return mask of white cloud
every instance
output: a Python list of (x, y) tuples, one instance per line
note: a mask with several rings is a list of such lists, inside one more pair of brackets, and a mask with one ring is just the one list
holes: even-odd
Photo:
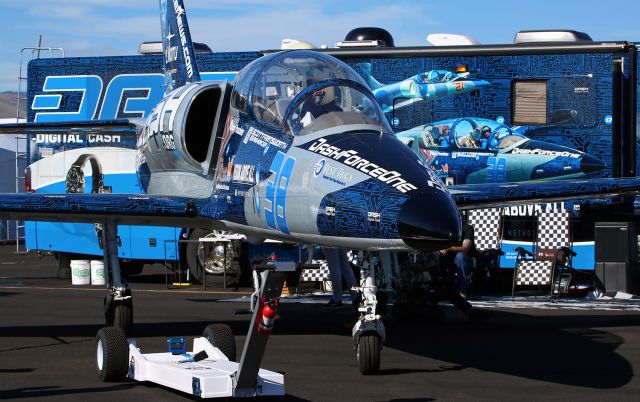
[[(55, 7), (68, 5), (79, 6), (101, 6), (136, 9), (142, 8), (146, 9), (155, 7), (156, 9), (159, 1), (146, 0), (142, 1), (138, 0), (134, 0), (126, 2), (118, 2), (115, 4), (113, 0), (31, 0), (24, 6), (37, 7), (42, 5), (49, 6), (55, 6)], [(187, 0), (188, 4), (189, 0)]]
[(88, 7), (84, 6), (55, 6), (47, 4), (42, 6), (33, 7), (28, 10), (29, 15), (35, 18), (42, 18), (59, 20), (69, 20), (76, 21), (88, 18), (90, 11)]
[[(433, 14), (428, 5), (397, 2), (389, 4), (359, 1), (344, 3), (334, 0), (320, 2), (293, 0), (218, 0), (186, 0), (186, 4), (193, 40), (211, 45), (213, 51), (277, 49), (284, 37), (307, 40), (317, 45), (324, 44), (332, 46), (350, 30), (358, 26), (380, 26), (390, 31), (399, 45), (423, 43), (429, 25), (437, 26), (439, 19), (422, 17)], [(14, 34), (10, 41), (3, 39), (0, 56), (15, 63), (6, 63), (0, 83), (0, 90), (15, 88), (20, 48), (35, 45), (39, 34), (44, 36), (44, 45), (64, 48), (67, 56), (75, 56), (135, 54), (140, 42), (160, 39), (160, 24), (157, 0), (119, 2), (114, 5), (113, 0), (33, 0), (23, 6), (7, 9), (8, 14), (15, 23), (11, 29)], [(357, 7), (360, 3), (367, 6)]]
[[(346, 33), (357, 26), (380, 26), (391, 32), (398, 46), (423, 45), (427, 34), (437, 32), (470, 34), (487, 43), (503, 43), (511, 41), (514, 33), (528, 23), (544, 26), (534, 15), (536, 10), (546, 19), (551, 19), (542, 5), (530, 11), (527, 22), (507, 20), (489, 29), (485, 23), (477, 23), (502, 6), (495, 0), (472, 13), (462, 11), (458, 13), (448, 5), (431, 1), (417, 2), (407, 1), (354, 0), (347, 3), (341, 0), (185, 0), (193, 39), (210, 45), (214, 51), (227, 51), (277, 49), (283, 38), (293, 38), (331, 46), (343, 39)], [(46, 45), (63, 47), (69, 56), (135, 54), (139, 42), (160, 39), (158, 0), (114, 2), (109, 0), (31, 0), (17, 6), (9, 6), (5, 9), (7, 22), (2, 28), (8, 33), (0, 36), (0, 59), (18, 62), (21, 47), (35, 44), (39, 34), (43, 34)], [(596, 39), (638, 39), (640, 32), (634, 25), (622, 24), (614, 26), (597, 26), (583, 28)], [(7, 88), (2, 82), (10, 81), (13, 89), (18, 66), (12, 69), (4, 68), (0, 83), (0, 90)], [(459, 10), (468, 9), (472, 3), (468, 0), (461, 0), (457, 5)]]
[(151, 36), (160, 37), (160, 26), (159, 17), (155, 18), (149, 17), (135, 17), (111, 18), (92, 16), (92, 17), (70, 24), (60, 24), (55, 21), (49, 21), (38, 24), (37, 27), (48, 32), (53, 32), (59, 35), (64, 35), (64, 38), (69, 39), (79, 37), (88, 39), (92, 37), (104, 41), (130, 41), (145, 37)]
[[(326, 44), (333, 46), (336, 41), (342, 40), (347, 32), (358, 26), (379, 26), (388, 30), (395, 38), (396, 44), (413, 45), (420, 43), (424, 44), (429, 25), (438, 26), (438, 21), (419, 17), (426, 10), (416, 6), (411, 14), (407, 16), (407, 8), (400, 5), (384, 5), (361, 11), (355, 11), (334, 16), (326, 15), (321, 9), (314, 7), (291, 9), (293, 10), (264, 13), (258, 17), (245, 15), (234, 17), (217, 18), (214, 14), (205, 17), (201, 14), (189, 16), (193, 40), (208, 42), (216, 50), (249, 50), (278, 48), (281, 40), (286, 37), (309, 41), (317, 45)], [(413, 25), (417, 27), (415, 35), (407, 27)], [(400, 37), (396, 33), (402, 30), (410, 32)]]

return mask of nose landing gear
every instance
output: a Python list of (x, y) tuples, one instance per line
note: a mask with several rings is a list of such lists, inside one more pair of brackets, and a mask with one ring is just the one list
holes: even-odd
[[(352, 333), (352, 337), (358, 363), (358, 367), (360, 372), (365, 375), (375, 374), (379, 372), (380, 366), (382, 346), (386, 337), (386, 330), (380, 314), (379, 302), (377, 296), (378, 288), (376, 285), (376, 280), (375, 265), (372, 258), (365, 258), (362, 263), (363, 276), (360, 285), (358, 289), (360, 302), (358, 309), (360, 316), (353, 328)], [(384, 267), (388, 269), (391, 267)]]

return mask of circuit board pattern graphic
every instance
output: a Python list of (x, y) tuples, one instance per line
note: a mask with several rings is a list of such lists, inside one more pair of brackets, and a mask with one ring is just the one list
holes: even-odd
[[(607, 168), (591, 176), (596, 177), (611, 177), (612, 156), (611, 141), (611, 126), (605, 123), (606, 117), (612, 114), (612, 80), (611, 67), (614, 54), (538, 54), (532, 55), (463, 56), (447, 57), (398, 57), (345, 59), (353, 67), (366, 79), (364, 63), (370, 64), (373, 78), (384, 84), (400, 81), (416, 73), (440, 69), (455, 71), (457, 66), (466, 66), (473, 79), (487, 80), (491, 85), (476, 92), (466, 93), (429, 102), (418, 102), (386, 115), (391, 119), (396, 116), (400, 123), (393, 128), (400, 131), (428, 123), (458, 117), (481, 117), (491, 119), (502, 117), (506, 125), (514, 125), (512, 113), (512, 82), (520, 80), (539, 80), (547, 82), (547, 93), (548, 125), (530, 127), (526, 134), (530, 138), (562, 145), (585, 152), (607, 163)], [(554, 113), (566, 110), (574, 110), (579, 112), (573, 121), (553, 125)]]
[[(436, 100), (432, 102), (418, 102), (388, 114), (389, 118), (397, 117), (400, 122), (393, 128), (399, 131), (434, 121), (466, 116), (492, 118), (503, 117), (506, 125), (513, 125), (511, 87), (514, 80), (543, 80), (548, 82), (548, 121), (552, 124), (554, 112), (571, 109), (578, 111), (577, 118), (573, 121), (559, 125), (532, 127), (525, 133), (531, 138), (566, 146), (583, 151), (605, 162), (608, 167), (592, 176), (599, 177), (610, 177), (612, 163), (611, 126), (605, 123), (606, 116), (612, 115), (612, 84), (611, 63), (616, 54), (546, 54), (541, 55), (458, 56), (454, 57), (399, 57), (343, 59), (362, 74), (364, 62), (370, 64), (373, 77), (384, 84), (400, 81), (416, 73), (439, 69), (454, 71), (457, 66), (466, 66), (472, 73), (471, 78), (487, 80), (491, 85), (478, 91)], [(104, 87), (118, 73), (143, 73), (160, 72), (162, 68), (161, 56), (147, 55), (143, 56), (127, 56), (42, 59), (30, 62), (29, 102), (41, 91), (45, 78), (50, 75), (63, 75), (86, 74), (88, 70), (102, 78)], [(223, 52), (197, 55), (200, 71), (237, 71), (259, 56), (259, 52)], [(62, 97), (61, 110), (76, 110), (82, 95), (80, 92), (68, 92)], [(122, 112), (125, 102), (121, 103), (118, 117), (131, 117)], [(144, 95), (135, 91), (127, 91), (127, 96), (134, 97)], [(28, 121), (33, 121), (35, 113), (31, 108), (28, 112)]]
[(106, 216), (170, 217), (193, 217), (197, 216), (214, 219), (218, 219), (220, 210), (210, 199), (191, 199), (179, 197), (150, 197), (128, 194), (102, 194), (98, 195), (80, 194), (53, 195), (49, 194), (31, 194), (3, 194), (0, 198), (0, 210), (4, 213), (12, 212), (20, 214), (52, 214), (67, 215), (98, 214)]
[[(506, 125), (513, 125), (511, 86), (514, 80), (545, 80), (548, 86), (548, 121), (552, 123), (555, 112), (572, 109), (578, 111), (577, 118), (569, 122), (539, 126), (528, 126), (524, 133), (530, 138), (573, 148), (587, 153), (606, 163), (606, 169), (590, 174), (588, 178), (612, 176), (613, 157), (612, 144), (612, 126), (605, 121), (612, 115), (612, 91), (613, 81), (611, 69), (614, 58), (625, 57), (624, 73), (627, 78), (630, 72), (627, 54), (610, 53), (576, 54), (488, 55), (443, 57), (367, 57), (342, 59), (364, 75), (362, 65), (369, 62), (373, 78), (384, 84), (401, 81), (417, 73), (439, 69), (454, 71), (457, 66), (464, 65), (471, 73), (471, 78), (489, 81), (491, 85), (476, 92), (466, 93), (429, 102), (417, 102), (387, 115), (391, 122), (395, 116), (399, 122), (393, 129), (400, 131), (427, 123), (452, 118), (471, 116), (495, 119), (502, 117)], [(159, 73), (162, 68), (161, 56), (147, 55), (33, 60), (29, 66), (28, 104), (32, 102), (34, 96), (41, 93), (45, 78), (50, 75), (96, 74), (102, 77), (104, 87), (118, 73)], [(260, 52), (231, 52), (225, 53), (198, 54), (197, 58), (200, 71), (238, 71), (248, 63), (260, 56)], [(457, 194), (456, 199), (464, 205), (481, 199), (480, 190), (490, 197), (500, 194), (508, 197), (511, 192), (528, 190), (533, 198), (543, 193), (538, 188), (520, 189), (480, 185), (475, 192), (470, 185), (466, 195)], [(71, 92), (62, 97), (61, 110), (77, 110), (81, 94)], [(227, 201), (235, 216), (242, 216), (242, 206), (233, 198)], [(640, 169), (640, 137), (636, 139), (636, 164)], [(142, 91), (127, 91), (127, 96), (143, 96)], [(124, 101), (118, 112), (118, 117), (130, 117), (123, 111)], [(31, 163), (40, 156), (34, 154), (34, 147), (30, 147)], [(335, 230), (332, 224), (322, 223), (329, 233)], [(33, 122), (35, 112), (29, 108), (28, 119)], [(636, 119), (636, 133), (640, 133), (640, 119)], [(568, 207), (588, 201), (566, 202)], [(636, 97), (636, 110), (640, 109), (640, 97)], [(589, 203), (609, 203), (609, 201), (590, 200)], [(609, 183), (601, 189), (615, 190)], [(598, 191), (598, 185), (593, 185), (591, 190)], [(69, 150), (76, 144), (63, 146)], [(561, 190), (549, 190), (560, 195)], [(640, 69), (636, 77), (640, 82)], [(260, 180), (266, 179), (261, 172)]]
[[(102, 81), (102, 93), (98, 102), (94, 119), (98, 118), (97, 113), (102, 109), (107, 87), (114, 77), (121, 74), (142, 74), (161, 73), (163, 66), (162, 57), (158, 55), (136, 55), (130, 56), (71, 57), (65, 58), (45, 58), (32, 60), (27, 67), (29, 76), (27, 94), (27, 105), (32, 105), (35, 96), (43, 93), (43, 86), (48, 76), (67, 76), (92, 74), (100, 77)], [(217, 52), (219, 53), (200, 54), (196, 56), (200, 71), (211, 72), (219, 72), (238, 71), (251, 61), (257, 58), (260, 53), (254, 52)], [(66, 112), (78, 110), (84, 93), (80, 91), (54, 92), (62, 95), (59, 110)], [(148, 95), (148, 90), (126, 90), (123, 94), (123, 99), (120, 103), (115, 117), (120, 118), (140, 117), (140, 114), (125, 113), (126, 99), (144, 97)], [(85, 142), (50, 145), (56, 152), (71, 149), (104, 145), (99, 143), (94, 144)], [(42, 157), (38, 153), (38, 147), (29, 146), (28, 153), (29, 159), (28, 163), (32, 163)], [(131, 148), (135, 147), (135, 139), (126, 138), (120, 143), (110, 143), (109, 146), (118, 146)], [(36, 112), (30, 107), (27, 107), (27, 121), (34, 121)]]
[[(320, 204), (320, 211), (334, 208), (334, 215), (318, 214), (317, 221), (318, 230), (322, 235), (333, 236), (343, 236), (367, 238), (377, 236), (382, 233), (385, 238), (393, 239), (400, 237), (396, 223), (402, 205), (406, 200), (407, 196), (388, 186), (374, 179), (370, 179), (342, 190), (327, 195)], [(370, 211), (379, 215), (363, 216), (361, 211)]]
[(542, 198), (556, 197), (563, 198), (598, 197), (607, 194), (621, 194), (636, 195), (640, 189), (640, 177), (624, 179), (600, 179), (573, 181), (530, 182), (514, 183), (502, 185), (491, 184), (473, 185), (458, 185), (449, 187), (456, 204), (460, 207), (471, 207), (475, 204), (492, 203), (499, 205), (515, 200), (523, 200), (533, 203)]

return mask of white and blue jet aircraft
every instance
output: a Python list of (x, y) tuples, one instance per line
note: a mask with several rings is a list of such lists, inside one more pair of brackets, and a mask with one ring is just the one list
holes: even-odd
[[(285, 51), (264, 56), (247, 65), (233, 81), (201, 81), (182, 0), (160, 1), (161, 9), (166, 85), (166, 94), (145, 120), (127, 119), (78, 122), (25, 123), (0, 126), (0, 133), (61, 134), (129, 133), (136, 136), (138, 176), (145, 194), (107, 194), (97, 189), (91, 194), (0, 194), (0, 215), (12, 219), (103, 224), (102, 239), (109, 279), (105, 311), (108, 324), (129, 330), (132, 323), (132, 304), (129, 286), (121, 279), (117, 254), (117, 224), (187, 227), (226, 230), (246, 235), (253, 242), (269, 239), (363, 250), (439, 250), (458, 243), (462, 233), (458, 209), (521, 202), (549, 201), (573, 198), (636, 194), (640, 186), (640, 178), (535, 183), (466, 185), (445, 187), (430, 166), (394, 135), (378, 101), (361, 76), (346, 64), (320, 51), (302, 50)], [(381, 318), (375, 315), (375, 298), (368, 293), (362, 302), (371, 304), (354, 328), (354, 343), (361, 359), (382, 343), (361, 343), (361, 339), (385, 338)], [(280, 296), (277, 286), (261, 299), (257, 311)], [(85, 183), (80, 171), (66, 185), (77, 189)]]
[(490, 85), (489, 81), (473, 79), (469, 71), (454, 72), (446, 70), (433, 70), (422, 72), (401, 81), (386, 84), (380, 83), (373, 75), (371, 63), (361, 63), (359, 66), (383, 111), (387, 113), (420, 101), (431, 101), (460, 94), (479, 90)]

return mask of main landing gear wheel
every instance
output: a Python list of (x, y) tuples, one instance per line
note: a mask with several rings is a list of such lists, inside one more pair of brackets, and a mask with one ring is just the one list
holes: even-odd
[(236, 346), (234, 336), (230, 326), (223, 324), (212, 324), (207, 326), (203, 332), (203, 337), (207, 338), (211, 344), (221, 350), (226, 357), (231, 361), (236, 361)]
[(106, 324), (121, 329), (127, 336), (131, 336), (133, 325), (133, 307), (131, 299), (120, 301), (114, 301), (110, 307), (106, 315)]
[[(204, 242), (198, 244), (197, 255), (198, 260), (197, 261), (199, 266), (204, 268), (206, 273), (215, 275), (224, 273), (224, 271), (228, 271), (232, 269), (234, 258), (234, 248), (232, 244), (227, 244), (220, 242)], [(225, 238), (230, 232), (214, 230), (210, 233), (202, 237), (207, 238)]]
[(128, 354), (129, 350), (127, 340), (125, 334), (120, 328), (110, 327), (106, 327), (99, 330), (96, 337), (96, 366), (97, 372), (101, 380), (106, 382), (121, 381), (125, 381), (128, 371)]
[[(240, 267), (235, 262), (235, 247), (233, 242), (228, 244), (221, 242), (206, 242), (200, 243), (196, 240), (200, 238), (219, 237), (224, 238), (228, 232), (220, 231), (214, 231), (199, 229), (194, 229), (190, 234), (188, 238), (189, 242), (185, 246), (182, 259), (187, 265), (190, 271), (190, 276), (194, 282), (202, 282), (203, 278), (203, 272), (208, 275), (206, 279), (208, 284), (215, 287), (229, 284), (237, 281), (240, 274)], [(222, 283), (226, 280), (226, 284)]]
[(131, 300), (129, 300), (122, 302), (115, 304), (114, 313), (114, 326), (120, 329), (122, 329), (127, 336), (131, 336), (133, 325), (133, 308)]
[(374, 374), (378, 373), (380, 366), (381, 347), (379, 336), (373, 333), (365, 333), (360, 336), (358, 340), (358, 344), (356, 352), (359, 370), (364, 375)]

